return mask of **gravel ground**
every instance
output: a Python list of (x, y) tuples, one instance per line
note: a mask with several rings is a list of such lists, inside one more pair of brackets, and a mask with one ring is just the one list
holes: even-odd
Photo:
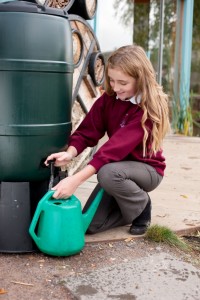
[(0, 254), (0, 264), (1, 268), (0, 279), (0, 300), (25, 300), (29, 299), (34, 300), (71, 300), (75, 299), (64, 286), (63, 279), (75, 274), (79, 275), (109, 266), (114, 265), (131, 260), (147, 256), (150, 252), (153, 253), (164, 252), (170, 254), (194, 265), (200, 269), (200, 238), (197, 239), (187, 238), (194, 248), (188, 252), (184, 252), (176, 248), (164, 244), (160, 244), (148, 241), (143, 238), (138, 239), (129, 239), (122, 241), (106, 243), (90, 243), (85, 246), (81, 253), (70, 257), (51, 257), (41, 253), (13, 254)]

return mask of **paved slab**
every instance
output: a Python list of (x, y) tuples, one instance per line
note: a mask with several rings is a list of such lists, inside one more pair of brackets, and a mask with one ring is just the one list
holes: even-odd
[[(167, 165), (165, 176), (160, 186), (154, 191), (150, 193), (152, 200), (153, 207), (152, 214), (152, 224), (157, 224), (167, 226), (176, 232), (182, 233), (186, 233), (197, 229), (200, 230), (200, 138), (196, 137), (187, 137), (176, 135), (168, 135), (164, 141), (164, 153), (166, 157)], [(128, 227), (124, 226), (101, 233), (90, 236), (86, 235), (86, 242), (93, 242), (124, 239), (130, 236), (128, 232)], [(75, 194), (81, 201), (83, 206), (97, 182), (95, 174), (92, 178), (79, 187)]]
[(175, 300), (179, 299), (184, 300), (193, 299), (200, 300), (200, 271), (191, 265), (175, 258), (169, 254), (165, 253), (160, 253), (158, 254), (154, 254), (147, 257), (119, 264), (115, 266), (100, 269), (90, 273), (77, 276), (71, 276), (65, 279), (66, 285), (77, 299), (84, 300), (88, 300), (93, 299), (98, 300), (115, 299), (121, 299), (158, 300)]

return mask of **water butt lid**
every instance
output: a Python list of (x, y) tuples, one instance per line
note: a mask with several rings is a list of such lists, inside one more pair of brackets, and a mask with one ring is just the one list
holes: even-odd
[(0, 0), (0, 12), (17, 12), (36, 13), (43, 14), (54, 15), (62, 17), (68, 18), (68, 15), (66, 11), (54, 8), (46, 7), (42, 5), (44, 3), (41, 3), (46, 1), (42, 0), (37, 0), (37, 2), (33, 0), (34, 1), (12, 1), (14, 0), (8, 1)]

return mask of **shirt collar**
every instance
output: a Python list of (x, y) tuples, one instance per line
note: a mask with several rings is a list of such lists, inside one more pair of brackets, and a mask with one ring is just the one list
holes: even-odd
[(137, 96), (133, 96), (133, 97), (129, 99), (130, 102), (134, 104), (139, 104), (141, 101), (141, 95), (140, 94), (136, 97)]
[[(134, 96), (127, 100), (124, 101), (129, 101), (134, 104), (139, 104), (141, 101), (141, 94), (137, 95), (139, 96)], [(120, 99), (121, 101), (121, 99), (116, 96), (116, 99)]]

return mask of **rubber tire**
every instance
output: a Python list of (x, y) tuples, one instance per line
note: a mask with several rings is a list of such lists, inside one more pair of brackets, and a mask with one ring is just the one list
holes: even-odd
[(90, 20), (94, 18), (97, 8), (97, 0), (93, 0), (96, 2), (96, 7), (93, 15), (90, 15), (90, 14), (87, 8), (86, 1), (87, 0), (75, 0), (72, 6), (71, 7), (68, 11), (69, 14), (76, 14), (82, 17), (87, 20)]
[(99, 81), (96, 77), (95, 70), (95, 65), (98, 58), (100, 58), (102, 60), (104, 67), (105, 65), (105, 63), (103, 54), (100, 52), (94, 52), (92, 53), (91, 53), (88, 66), (88, 72), (90, 75), (96, 87), (97, 86), (101, 86), (103, 84), (104, 78), (104, 73), (103, 76)]
[(75, 33), (78, 35), (80, 41), (81, 47), (81, 53), (78, 61), (75, 65), (74, 63), (74, 68), (77, 68), (80, 64), (82, 60), (84, 51), (84, 45), (83, 38), (80, 32), (81, 31), (76, 30), (78, 29), (73, 29), (72, 32), (72, 37), (74, 32)]

